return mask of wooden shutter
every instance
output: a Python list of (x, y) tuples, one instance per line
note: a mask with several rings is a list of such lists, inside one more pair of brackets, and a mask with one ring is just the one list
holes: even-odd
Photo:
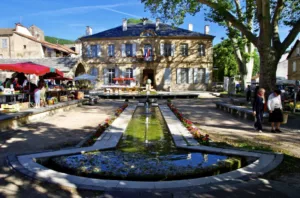
[(91, 57), (92, 52), (91, 51), (91, 45), (87, 45), (86, 48), (86, 57)]
[(176, 72), (177, 74), (177, 84), (181, 84), (181, 70), (179, 67)]
[(121, 50), (122, 57), (126, 57), (126, 55), (125, 48), (126, 48), (124, 43), (123, 45), (122, 43)]
[(101, 45), (99, 43), (97, 46), (97, 57), (101, 57)]
[(175, 56), (176, 47), (175, 44), (172, 44), (171, 47), (171, 56)]
[(194, 82), (195, 84), (199, 83), (199, 82), (198, 75), (199, 77), (198, 72), (198, 68), (194, 68)]
[(133, 43), (132, 46), (132, 56), (136, 56), (136, 43)]
[(164, 56), (164, 43), (161, 43), (160, 46), (160, 55), (163, 56)]
[(120, 71), (118, 67), (115, 67), (115, 76), (116, 78), (120, 77)]
[(105, 68), (103, 70), (103, 76), (104, 80), (103, 78), (104, 84), (108, 84), (109, 79), (108, 78), (108, 70), (109, 69)]
[(193, 68), (189, 68), (188, 71), (188, 84), (192, 84), (193, 82), (193, 76), (194, 78), (193, 73)]
[(164, 75), (164, 84), (166, 85), (170, 85), (171, 83), (171, 68), (165, 68)]
[(210, 71), (206, 70), (204, 70), (205, 76), (205, 83), (208, 84), (210, 79)]

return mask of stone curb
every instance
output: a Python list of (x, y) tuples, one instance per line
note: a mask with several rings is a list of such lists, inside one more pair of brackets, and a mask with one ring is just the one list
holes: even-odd
[[(79, 148), (68, 150), (63, 150), (52, 152), (27, 155), (22, 155), (14, 158), (12, 157), (7, 157), (8, 160), (12, 168), (32, 178), (68, 187), (75, 188), (94, 190), (143, 191), (147, 190), (152, 191), (181, 190), (198, 188), (202, 188), (208, 185), (217, 185), (230, 182), (238, 182), (255, 178), (275, 168), (283, 159), (283, 155), (273, 154), (266, 154), (217, 148), (206, 146), (188, 146), (186, 142), (178, 142), (174, 139), (176, 147), (183, 149), (206, 151), (214, 153), (229, 154), (244, 156), (250, 156), (259, 158), (255, 162), (245, 167), (226, 173), (214, 176), (192, 179), (168, 181), (149, 182), (135, 181), (110, 180), (86, 178), (62, 173), (46, 168), (35, 162), (35, 158), (47, 157), (61, 155), (79, 153), (83, 151), (87, 152), (93, 150), (99, 150), (115, 148), (117, 143), (107, 147), (100, 144), (94, 146)], [(128, 120), (129, 112), (134, 111), (136, 104), (135, 107), (127, 107), (126, 109), (115, 121), (119, 118)], [(164, 106), (158, 106), (165, 110)], [(177, 119), (179, 123), (177, 118), (172, 120), (173, 123)], [(119, 136), (118, 142), (122, 136)], [(115, 132), (109, 132), (113, 134)], [(123, 127), (128, 127), (124, 125)]]

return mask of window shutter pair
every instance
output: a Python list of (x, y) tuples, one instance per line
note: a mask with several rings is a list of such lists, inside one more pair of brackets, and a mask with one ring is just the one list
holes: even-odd
[[(122, 57), (126, 57), (126, 46), (127, 45), (123, 44), (122, 43), (121, 50)], [(132, 56), (136, 56), (136, 43), (133, 43), (132, 46)]]
[[(161, 43), (160, 46), (160, 54), (161, 56), (165, 56), (166, 54), (165, 55), (164, 43)], [(175, 51), (176, 47), (175, 44), (172, 44), (171, 47), (171, 56), (175, 56)]]

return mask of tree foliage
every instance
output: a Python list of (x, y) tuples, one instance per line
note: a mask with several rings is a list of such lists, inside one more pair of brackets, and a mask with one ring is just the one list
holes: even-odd
[(60, 45), (69, 44), (74, 44), (75, 42), (71, 40), (63, 39), (55, 37), (47, 36), (45, 36), (45, 41), (55, 44), (62, 44)]
[(218, 81), (223, 81), (224, 76), (232, 77), (239, 74), (238, 68), (238, 64), (234, 54), (234, 49), (232, 45), (231, 46), (231, 42), (229, 39), (225, 39), (227, 40), (224, 40), (220, 43), (214, 46), (213, 50), (214, 52), (214, 67), (217, 67), (218, 69)]
[(149, 24), (150, 23), (153, 21), (146, 19), (148, 18), (143, 18), (139, 19), (135, 18), (129, 18), (128, 20), (127, 18), (127, 23), (130, 24), (136, 24), (141, 23), (144, 21), (142, 20), (147, 20)]
[[(300, 30), (300, 0), (142, 0), (146, 7), (148, 9), (155, 15), (161, 18), (165, 21), (171, 21), (175, 24), (182, 24), (187, 14), (194, 15), (201, 10), (205, 11), (206, 15), (206, 19), (231, 27), (230, 34), (240, 33), (245, 42), (251, 42), (258, 50), (260, 57), (260, 75), (264, 75), (260, 80), (260, 86), (264, 87), (268, 90), (275, 88), (276, 80), (276, 69), (281, 56), (296, 38)], [(290, 28), (289, 34), (284, 39), (280, 38), (279, 31), (282, 27), (286, 28), (286, 27)]]

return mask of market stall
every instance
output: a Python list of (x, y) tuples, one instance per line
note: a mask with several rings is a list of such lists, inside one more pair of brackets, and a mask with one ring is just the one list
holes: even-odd
[[(6, 88), (1, 92), (0, 93), (1, 98), (2, 96), (2, 100), (0, 100), (1, 110), (5, 112), (16, 112), (23, 108), (25, 109), (30, 107), (31, 98), (33, 98), (33, 93), (32, 89), (31, 89), (34, 84), (30, 82), (30, 76), (34, 74), (34, 75), (39, 76), (44, 76), (46, 75), (54, 77), (63, 77), (63, 72), (62, 72), (57, 69), (37, 64), (30, 62), (24, 62), (26, 63), (4, 64), (0, 64), (0, 70), (11, 71), (17, 72), (21, 74), (25, 77), (25, 74), (28, 75), (29, 82), (24, 86), (29, 86), (26, 88), (20, 85), (20, 90), (15, 90), (13, 85), (12, 84), (10, 88)], [(13, 100), (6, 100), (7, 97), (13, 97)]]

